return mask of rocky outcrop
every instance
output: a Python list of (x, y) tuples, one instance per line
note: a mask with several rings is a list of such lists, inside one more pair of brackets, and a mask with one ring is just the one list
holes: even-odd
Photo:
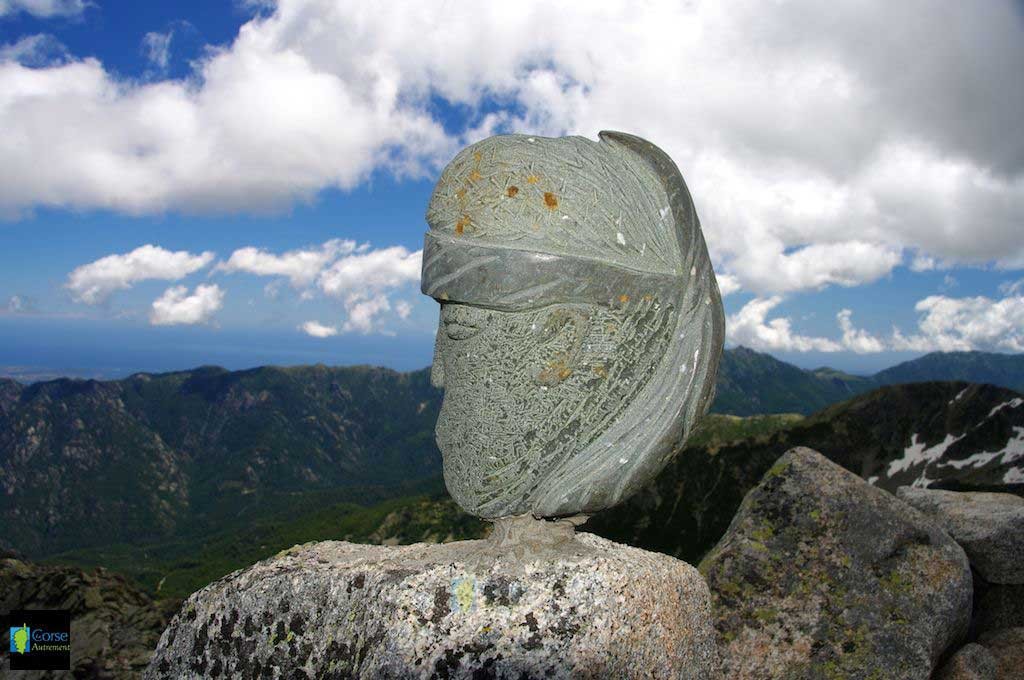
[(745, 499), (725, 536), (700, 565), (711, 589), (726, 678), (927, 678), (943, 653), (965, 635), (971, 611), (971, 577), (965, 552), (944, 532), (924, 515), (809, 449), (795, 448), (783, 455)]
[[(160, 635), (177, 604), (172, 602), (156, 603), (121, 577), (103, 569), (87, 572), (73, 567), (42, 565), (26, 561), (10, 552), (0, 556), (0, 614), (16, 609), (69, 609), (71, 616), (72, 671), (76, 677), (137, 679), (148, 664)], [(15, 674), (20, 678), (64, 677), (66, 672), (20, 671)]]
[(146, 678), (175, 678), (183, 676), (353, 678), (514, 678), (527, 677), (708, 678), (716, 674), (716, 654), (707, 586), (694, 567), (669, 557), (624, 546), (586, 534), (555, 541), (555, 549), (521, 551), (522, 542), (496, 531), (489, 540), (395, 547), (326, 542), (302, 545), (226, 577), (191, 596), (163, 635)]
[(1007, 493), (959, 492), (902, 487), (897, 492), (898, 497), (932, 518), (949, 533), (965, 550), (973, 568), (990, 584), (1024, 584), (1024, 498)]

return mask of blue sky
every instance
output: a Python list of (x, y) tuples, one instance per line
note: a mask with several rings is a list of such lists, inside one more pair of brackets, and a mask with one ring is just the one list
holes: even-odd
[(866, 373), (936, 349), (1024, 350), (1024, 112), (1019, 74), (1024, 66), (1024, 21), (1018, 4), (875, 4), (646, 3), (492, 6), (365, 5), (330, 1), (141, 3), (69, 0), (0, 0), (0, 318), (0, 366), (109, 376), (218, 363), (233, 369), (269, 363), (373, 363), (408, 369), (429, 364), (437, 304), (419, 294), (416, 275), (427, 201), (440, 170), (459, 148), (491, 133), (590, 136), (605, 128), (633, 131), (662, 146), (677, 161), (693, 192), (725, 298), (730, 345), (744, 344), (806, 367), (825, 365)]

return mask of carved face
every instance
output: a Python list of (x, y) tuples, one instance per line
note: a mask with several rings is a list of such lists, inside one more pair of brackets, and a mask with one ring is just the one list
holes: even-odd
[(518, 312), (501, 312), (462, 304), (442, 302), (431, 381), (446, 390), (436, 430), (437, 442), (443, 455), (446, 484), (456, 501), (464, 508), (486, 518), (529, 512), (529, 495), (553, 464), (588, 445), (642, 388), (664, 350), (673, 314), (660, 313), (650, 306), (629, 311), (588, 305), (553, 304), (540, 309)]

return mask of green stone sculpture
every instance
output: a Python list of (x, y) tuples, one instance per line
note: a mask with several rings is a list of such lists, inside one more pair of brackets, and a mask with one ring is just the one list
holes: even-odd
[(711, 404), (724, 336), (724, 315), (719, 291), (694, 206), (679, 170), (664, 152), (641, 138), (619, 132), (602, 132), (598, 143), (582, 137), (547, 138), (511, 134), (491, 137), (462, 150), (443, 171), (428, 207), (421, 290), (441, 303), (431, 382), (446, 390), (436, 430), (449, 492), (464, 510), (488, 519), (522, 515), (551, 518), (590, 514), (617, 504), (642, 487), (661, 470)]

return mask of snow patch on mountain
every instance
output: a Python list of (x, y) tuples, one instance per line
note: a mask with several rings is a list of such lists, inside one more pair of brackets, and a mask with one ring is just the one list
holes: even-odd
[(911, 445), (905, 449), (902, 457), (890, 462), (887, 473), (888, 478), (902, 471), (908, 470), (912, 467), (921, 464), (928, 464), (939, 460), (948, 448), (957, 441), (964, 438), (965, 434), (957, 435), (947, 434), (943, 441), (931, 447), (927, 447), (924, 441), (919, 441), (919, 436), (916, 432), (911, 439)]
[(1020, 398), (1013, 398), (994, 407), (985, 418), (990, 418), (1004, 408), (1016, 409), (1024, 403), (1024, 399)]

